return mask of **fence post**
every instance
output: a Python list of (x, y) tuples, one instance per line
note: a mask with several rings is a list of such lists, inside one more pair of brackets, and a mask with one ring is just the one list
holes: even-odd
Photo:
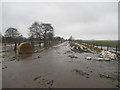
[(107, 52), (109, 49), (109, 45), (107, 45)]
[(20, 45), (20, 42), (17, 44)]
[(48, 42), (48, 48), (49, 46), (49, 40)]
[(116, 54), (117, 52), (117, 45), (116, 47)]
[(4, 44), (5, 50), (6, 53), (6, 43)]
[(50, 44), (51, 46), (51, 42), (50, 40)]
[(41, 47), (41, 42), (39, 42), (39, 47)]
[(97, 43), (97, 47), (98, 49), (98, 45)]
[(47, 41), (47, 45), (49, 48), (49, 41)]
[(50, 40), (49, 42), (49, 47), (50, 45)]
[(46, 41), (46, 48), (48, 45), (48, 41)]
[(44, 47), (46, 47), (46, 41), (44, 39)]
[(101, 51), (102, 49), (102, 43), (101, 45)]
[(17, 42), (15, 42), (14, 50), (16, 51), (17, 49)]
[(34, 42), (31, 42), (33, 49), (34, 47)]
[(47, 41), (47, 48), (49, 45), (49, 41)]
[(50, 41), (50, 46), (52, 43), (52, 41)]

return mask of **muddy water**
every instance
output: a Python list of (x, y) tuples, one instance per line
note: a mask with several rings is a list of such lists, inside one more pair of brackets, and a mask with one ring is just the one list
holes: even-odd
[[(13, 60), (10, 59), (12, 58), (4, 58), (2, 74), (3, 74), (3, 88), (117, 88), (118, 82), (117, 78), (118, 76), (118, 60), (106, 61), (86, 60), (85, 57), (89, 56), (93, 58), (94, 58), (98, 57), (98, 53), (76, 53), (70, 50), (70, 47), (68, 42), (65, 42), (57, 46), (52, 47), (40, 53), (36, 53), (30, 56), (26, 57), (18, 57)], [(78, 58), (73, 58), (69, 57), (71, 55), (72, 55)], [(107, 74), (110, 77), (106, 77)], [(102, 73), (102, 77), (101, 75)]]

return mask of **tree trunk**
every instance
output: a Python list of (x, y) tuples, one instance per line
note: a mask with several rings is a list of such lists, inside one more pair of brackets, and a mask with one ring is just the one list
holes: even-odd
[(46, 47), (46, 40), (47, 42), (46, 37), (46, 33), (47, 31), (45, 29), (44, 38), (44, 47)]

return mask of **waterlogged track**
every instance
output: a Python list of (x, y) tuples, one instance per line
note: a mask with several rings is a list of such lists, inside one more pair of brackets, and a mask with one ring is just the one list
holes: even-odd
[(11, 58), (5, 58), (3, 61), (3, 88), (117, 88), (118, 86), (118, 61), (116, 60), (109, 61), (104, 61), (86, 60), (85, 57), (88, 56), (89, 56), (93, 58), (96, 57), (98, 57), (98, 53), (79, 53), (71, 51), (70, 46), (68, 42), (65, 42), (59, 45), (55, 46), (54, 46), (40, 53), (36, 53), (31, 56), (27, 57), (18, 58), (14, 58), (14, 60), (11, 60)]

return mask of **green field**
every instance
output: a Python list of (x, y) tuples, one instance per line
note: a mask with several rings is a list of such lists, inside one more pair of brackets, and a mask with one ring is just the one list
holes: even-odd
[(100, 45), (104, 46), (107, 46), (115, 48), (117, 47), (118, 49), (119, 46), (118, 41), (81, 41), (81, 43), (85, 43), (96, 46), (102, 46)]

